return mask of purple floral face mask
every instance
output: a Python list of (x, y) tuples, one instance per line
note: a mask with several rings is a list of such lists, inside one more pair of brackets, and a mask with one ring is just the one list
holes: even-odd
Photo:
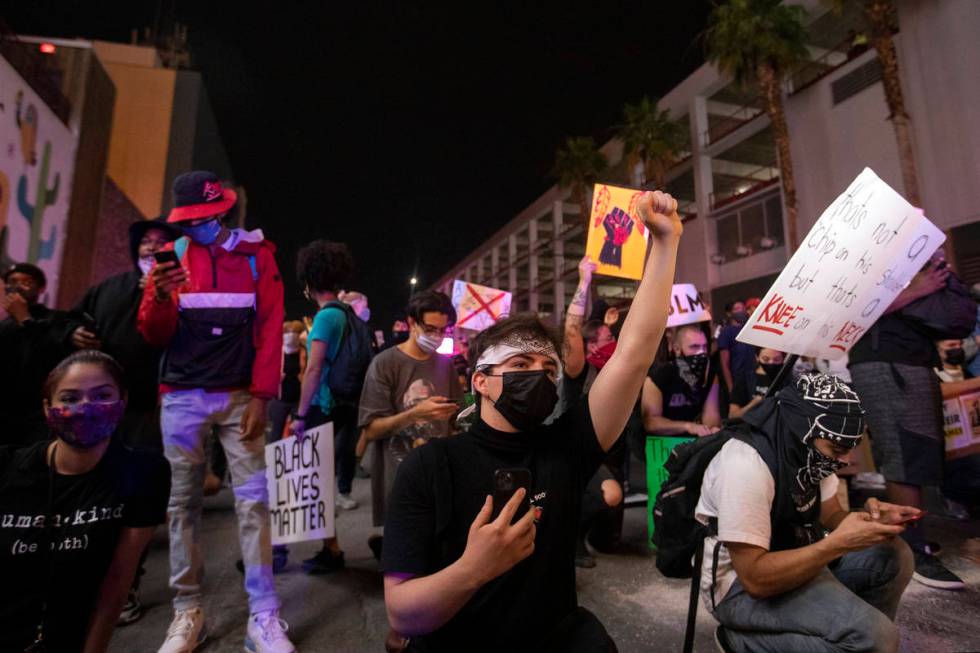
[(46, 415), (47, 423), (52, 433), (72, 446), (84, 449), (92, 448), (111, 436), (123, 416), (125, 404), (122, 400), (107, 402), (85, 402), (72, 406), (48, 407)]

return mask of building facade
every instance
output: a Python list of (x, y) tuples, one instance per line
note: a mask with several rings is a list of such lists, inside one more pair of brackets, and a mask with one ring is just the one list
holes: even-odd
[[(775, 145), (760, 96), (734, 84), (707, 63), (667, 93), (658, 104), (688, 131), (688, 145), (666, 176), (665, 189), (678, 199), (685, 225), (674, 282), (694, 284), (715, 307), (737, 298), (763, 295), (792, 254), (786, 243), (786, 229)], [(921, 198), (926, 215), (948, 234), (951, 260), (969, 284), (980, 280), (980, 77), (974, 72), (980, 69), (980, 2), (969, 0), (897, 0), (898, 28), (895, 38), (906, 105), (911, 116)], [(881, 67), (874, 49), (860, 46), (854, 36), (863, 29), (860, 3), (849, 1), (839, 15), (817, 0), (807, 0), (810, 61), (787, 77), (785, 101), (798, 196), (798, 232), (802, 239), (826, 207), (867, 166), (899, 192), (903, 189), (895, 138), (881, 83)], [(576, 284), (578, 262), (584, 253), (585, 221), (564, 190), (552, 187), (432, 285), (448, 293), (455, 278), (514, 292), (513, 311), (533, 310), (559, 323)], [(612, 164), (602, 182), (635, 186), (636, 179), (623, 160), (621, 144), (614, 139), (601, 148)], [(626, 305), (633, 295), (635, 283), (601, 277), (594, 282), (599, 296)]]

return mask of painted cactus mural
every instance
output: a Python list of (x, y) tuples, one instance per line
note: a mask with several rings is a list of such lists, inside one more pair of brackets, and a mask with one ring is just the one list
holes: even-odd
[(20, 211), (30, 226), (30, 233), (27, 256), (28, 261), (34, 263), (43, 260), (52, 258), (54, 251), (54, 245), (57, 231), (53, 225), (49, 230), (49, 237), (45, 240), (41, 240), (44, 212), (47, 207), (57, 202), (60, 179), (60, 173), (55, 173), (53, 185), (48, 188), (48, 180), (51, 152), (51, 143), (46, 141), (43, 151), (35, 196), (35, 201), (32, 206), (28, 200), (28, 183), (26, 175), (21, 176), (18, 185), (17, 198)]
[(44, 271), (48, 280), (48, 301), (53, 301), (58, 295), (63, 252), (68, 224), (77, 141), (77, 137), (6, 60), (0, 54), (0, 267), (16, 262), (33, 262)]

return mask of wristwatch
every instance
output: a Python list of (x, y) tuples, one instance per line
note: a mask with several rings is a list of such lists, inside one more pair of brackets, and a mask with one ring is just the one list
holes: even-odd
[(292, 420), (305, 421), (306, 417), (306, 415), (302, 415), (297, 413), (298, 412), (292, 412), (291, 415)]

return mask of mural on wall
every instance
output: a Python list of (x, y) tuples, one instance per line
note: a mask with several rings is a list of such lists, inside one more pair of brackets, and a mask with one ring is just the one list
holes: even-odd
[(75, 151), (77, 141), (72, 133), (34, 92), (9, 63), (0, 57), (0, 265), (5, 267), (14, 262), (31, 262), (42, 268), (48, 278), (47, 299), (56, 296), (66, 229)]

